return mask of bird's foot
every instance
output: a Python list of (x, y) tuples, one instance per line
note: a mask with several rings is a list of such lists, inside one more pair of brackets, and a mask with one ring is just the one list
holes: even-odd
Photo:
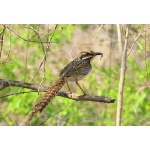
[(68, 93), (69, 97), (72, 97), (74, 95), (72, 94), (74, 93), (70, 92)]

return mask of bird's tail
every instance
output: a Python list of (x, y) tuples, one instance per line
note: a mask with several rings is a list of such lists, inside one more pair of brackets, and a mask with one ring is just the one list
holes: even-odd
[(64, 77), (60, 77), (49, 90), (48, 90), (40, 101), (40, 102), (37, 103), (34, 107), (32, 111), (32, 112), (28, 118), (27, 122), (30, 122), (35, 115), (39, 112), (42, 112), (43, 110), (51, 101), (57, 94), (58, 92), (62, 87), (65, 83), (65, 81)]

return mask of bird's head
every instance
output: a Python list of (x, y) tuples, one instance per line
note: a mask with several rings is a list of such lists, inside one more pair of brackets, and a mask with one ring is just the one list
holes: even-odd
[(101, 55), (101, 59), (103, 57), (103, 53), (91, 51), (90, 52), (84, 51), (83, 51), (79, 53), (78, 58), (83, 60), (87, 59), (91, 59), (90, 60), (94, 58), (95, 56), (100, 55)]

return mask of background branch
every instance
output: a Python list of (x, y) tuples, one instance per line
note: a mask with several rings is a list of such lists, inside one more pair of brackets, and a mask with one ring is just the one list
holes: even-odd
[(117, 29), (118, 39), (119, 51), (121, 55), (123, 50), (122, 42), (122, 38), (121, 29), (121, 25), (119, 24), (117, 24)]
[[(126, 30), (126, 34), (125, 38), (124, 51), (122, 46), (121, 47), (119, 46), (120, 51), (122, 51), (121, 67), (120, 77), (119, 86), (118, 97), (117, 108), (116, 121), (116, 125), (119, 126), (121, 125), (121, 118), (122, 118), (121, 116), (122, 112), (123, 100), (124, 84), (125, 78), (126, 66), (127, 50), (128, 34), (128, 32), (129, 30), (127, 25)], [(117, 25), (117, 32), (119, 32), (118, 35), (121, 35), (120, 30), (121, 32), (120, 25)], [(121, 36), (118, 36), (118, 39), (119, 45), (122, 45), (121, 42), (122, 44), (122, 40)]]

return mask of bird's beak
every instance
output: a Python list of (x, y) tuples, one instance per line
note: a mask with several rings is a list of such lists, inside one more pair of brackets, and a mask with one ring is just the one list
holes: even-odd
[(103, 53), (99, 52), (96, 52), (95, 51), (94, 56), (99, 55), (101, 55), (100, 61), (103, 56)]
[(103, 56), (103, 53), (97, 52), (95, 52), (94, 55), (99, 55)]

